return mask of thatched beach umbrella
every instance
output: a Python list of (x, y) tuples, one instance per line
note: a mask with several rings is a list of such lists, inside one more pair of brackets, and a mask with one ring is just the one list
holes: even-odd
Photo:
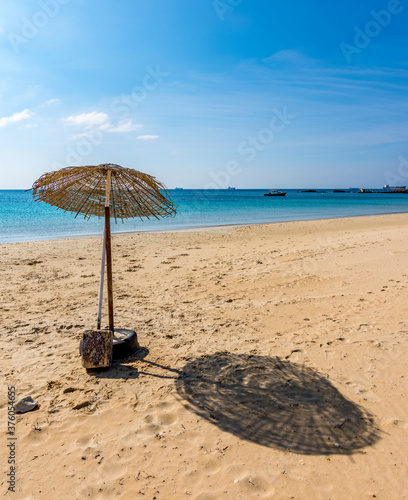
[(76, 218), (80, 213), (86, 220), (92, 216), (105, 217), (104, 243), (103, 247), (97, 327), (100, 330), (105, 261), (105, 251), (108, 289), (109, 321), (109, 330), (114, 331), (112, 276), (111, 240), (110, 227), (110, 218), (114, 217), (115, 221), (131, 218), (157, 218), (174, 216), (176, 211), (165, 186), (150, 175), (128, 168), (113, 164), (102, 164), (97, 166), (67, 167), (60, 170), (42, 175), (32, 186), (32, 193), (35, 201), (42, 201), (67, 211), (74, 213)]

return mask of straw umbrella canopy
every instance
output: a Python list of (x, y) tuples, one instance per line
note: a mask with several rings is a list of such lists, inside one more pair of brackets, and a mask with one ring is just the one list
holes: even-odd
[(112, 267), (110, 225), (110, 218), (117, 220), (139, 217), (139, 219), (152, 217), (158, 219), (176, 215), (176, 208), (173, 204), (165, 186), (154, 177), (136, 170), (119, 166), (115, 164), (102, 164), (95, 166), (68, 167), (42, 175), (32, 186), (32, 194), (35, 201), (45, 202), (56, 207), (75, 214), (75, 217), (82, 214), (86, 220), (93, 216), (104, 217), (105, 223), (104, 242), (103, 246), (98, 316), (98, 329), (100, 329), (101, 310), (105, 262), (105, 252), (108, 289), (109, 319), (109, 329), (114, 331), (112, 279)]

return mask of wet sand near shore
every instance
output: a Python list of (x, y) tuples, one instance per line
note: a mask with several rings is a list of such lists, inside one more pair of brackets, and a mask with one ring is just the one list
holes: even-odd
[[(406, 499), (408, 426), (407, 411), (408, 214), (391, 215), (154, 233), (138, 233), (114, 236), (112, 241), (116, 327), (137, 330), (141, 348), (136, 354), (99, 373), (88, 373), (81, 365), (78, 344), (84, 330), (96, 327), (102, 238), (80, 238), (0, 245), (0, 326), (2, 445), (0, 456), (3, 471), (7, 471), (7, 386), (15, 386), (17, 399), (30, 394), (39, 404), (39, 409), (16, 417), (16, 495), (9, 492), (7, 498), (37, 499), (104, 498), (281, 499)], [(0, 488), (7, 493), (7, 477), (3, 473)], [(105, 301), (103, 323), (107, 324)]]

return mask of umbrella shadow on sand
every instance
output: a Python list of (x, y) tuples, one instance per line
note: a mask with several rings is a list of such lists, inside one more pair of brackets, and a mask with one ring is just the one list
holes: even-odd
[[(125, 379), (137, 379), (141, 374), (173, 381), (179, 398), (185, 407), (223, 430), (260, 445), (307, 455), (350, 455), (360, 452), (366, 447), (374, 445), (381, 438), (381, 431), (376, 427), (373, 416), (360, 406), (347, 399), (321, 374), (312, 368), (285, 360), (264, 356), (243, 354), (217, 353), (196, 358), (190, 361), (181, 369), (172, 368), (146, 359), (150, 352), (143, 347), (125, 361), (116, 361), (110, 369), (92, 372), (96, 378)], [(152, 373), (151, 368), (160, 371)]]
[(326, 378), (313, 369), (289, 361), (263, 356), (240, 354), (217, 353), (195, 359), (186, 364), (175, 382), (178, 394), (187, 408), (225, 431), (233, 433), (243, 439), (265, 446), (307, 455), (326, 455), (335, 454), (350, 455), (376, 443), (380, 438), (380, 431), (375, 425), (373, 417), (361, 407), (345, 398)]

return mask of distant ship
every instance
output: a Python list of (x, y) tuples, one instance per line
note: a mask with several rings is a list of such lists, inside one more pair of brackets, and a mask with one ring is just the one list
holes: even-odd
[(383, 186), (383, 189), (389, 190), (406, 189), (406, 186), (391, 186), (387, 184)]
[(285, 192), (283, 192), (276, 190), (269, 190), (269, 192), (268, 193), (264, 193), (264, 196), (284, 196), (288, 193)]
[(234, 190), (237, 188), (233, 187), (228, 187), (228, 190)]
[(183, 188), (181, 187), (175, 187), (175, 190), (183, 190)]

